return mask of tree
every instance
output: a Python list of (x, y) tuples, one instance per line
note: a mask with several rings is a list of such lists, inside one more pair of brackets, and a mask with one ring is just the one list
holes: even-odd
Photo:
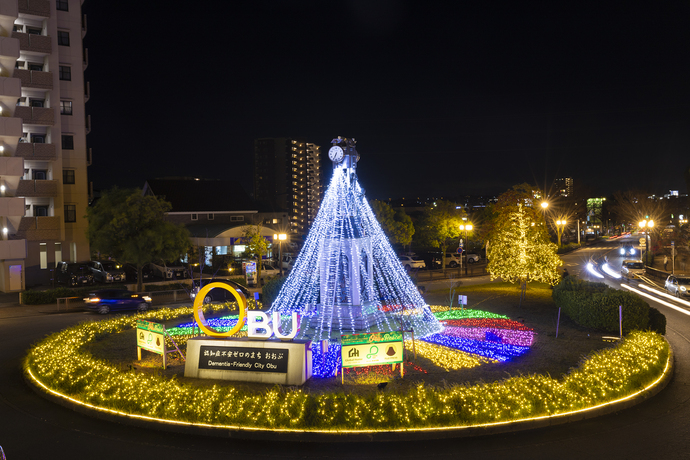
[(560, 279), (559, 268), (562, 264), (557, 252), (557, 245), (551, 243), (542, 212), (533, 208), (531, 201), (520, 191), (514, 189), (500, 196), (496, 208), (496, 214), (489, 237), (491, 241), (491, 255), (487, 267), (492, 279), (500, 278), (512, 283), (519, 282), (521, 287), (520, 306), (524, 298), (528, 282), (535, 281), (544, 282), (554, 286)]
[(442, 266), (445, 271), (446, 259), (445, 255), (452, 239), (459, 238), (460, 234), (459, 226), (465, 222), (462, 219), (464, 211), (460, 209), (453, 203), (445, 200), (441, 200), (425, 208), (423, 217), (419, 227), (420, 242), (426, 245), (439, 248), (442, 254)]
[(411, 217), (400, 209), (393, 210), (391, 206), (384, 202), (376, 200), (372, 200), (370, 205), (380, 225), (392, 244), (399, 244), (403, 246), (409, 245), (415, 232), (414, 226)]
[(246, 252), (251, 255), (257, 257), (257, 284), (260, 285), (261, 275), (261, 263), (263, 255), (267, 254), (269, 242), (262, 234), (262, 224), (257, 224), (255, 225), (248, 225), (243, 228), (243, 236), (246, 243)]
[(143, 277), (142, 270), (144, 265), (159, 259), (168, 260), (174, 259), (187, 252), (190, 245), (189, 232), (183, 227), (171, 223), (166, 220), (166, 214), (171, 208), (171, 204), (152, 195), (143, 196), (140, 189), (120, 189), (116, 187), (104, 193), (94, 206), (87, 209), (88, 224), (87, 237), (93, 250), (106, 254), (120, 262), (134, 264), (137, 269), (137, 290), (143, 290)]

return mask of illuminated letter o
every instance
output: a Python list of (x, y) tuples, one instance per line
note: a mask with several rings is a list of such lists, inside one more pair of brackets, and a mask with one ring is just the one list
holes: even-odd
[[(203, 287), (196, 295), (193, 306), (194, 318), (199, 327), (206, 335), (214, 337), (227, 337), (231, 336), (240, 330), (244, 325), (246, 317), (246, 307), (247, 303), (245, 295), (227, 284), (218, 282), (212, 282)], [(202, 310), (203, 300), (208, 292), (214, 288), (220, 288), (226, 290), (232, 294), (237, 301), (239, 308), (239, 317), (236, 326), (226, 332), (218, 332), (208, 326)]]

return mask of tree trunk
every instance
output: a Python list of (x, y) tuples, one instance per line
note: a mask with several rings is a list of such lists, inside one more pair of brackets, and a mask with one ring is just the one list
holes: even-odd
[(143, 290), (143, 265), (139, 263), (137, 263), (137, 292), (142, 292)]
[(522, 281), (521, 284), (521, 289), (519, 303), (519, 308), (521, 308), (521, 306), (526, 294), (526, 289), (527, 283), (526, 281)]

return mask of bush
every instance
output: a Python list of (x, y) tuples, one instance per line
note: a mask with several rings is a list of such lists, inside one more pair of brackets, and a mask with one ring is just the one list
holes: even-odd
[(570, 252), (581, 247), (581, 244), (577, 243), (567, 243), (569, 244), (562, 245), (557, 251), (558, 254), (561, 254)]
[(602, 283), (595, 283), (579, 280), (573, 277), (566, 277), (559, 285), (554, 288), (553, 295), (556, 306), (562, 309), (565, 314), (578, 325), (609, 333), (619, 333), (619, 306), (623, 306), (623, 332), (627, 333), (633, 330), (646, 330), (651, 328), (660, 333), (665, 332), (665, 316), (657, 311), (653, 312), (647, 303), (634, 293), (626, 292), (610, 288)]
[(84, 298), (89, 292), (93, 291), (94, 287), (88, 288), (82, 288), (76, 289), (64, 287), (58, 287), (58, 288), (40, 291), (34, 290), (29, 290), (21, 292), (21, 303), (25, 305), (36, 305), (56, 303), (58, 298), (73, 297), (77, 297)]
[(277, 297), (284, 284), (288, 277), (275, 277), (270, 280), (263, 286), (262, 293), (263, 294), (262, 301), (264, 305), (270, 306)]

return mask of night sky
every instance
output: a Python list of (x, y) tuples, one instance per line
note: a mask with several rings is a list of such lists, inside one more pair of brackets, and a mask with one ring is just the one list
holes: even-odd
[[(641, 187), (660, 195), (671, 189), (686, 193), (682, 169), (690, 165), (690, 6), (689, 2), (619, 2), (609, 7), (579, 2), (458, 2), (450, 9), (446, 2), (364, 1), (212, 1), (198, 2), (121, 0), (115, 3), (87, 0), (84, 6), (88, 19), (89, 66), (85, 74), (92, 87), (86, 112), (92, 115), (92, 131), (86, 141), (94, 149), (90, 176), (97, 190), (114, 186), (142, 186), (146, 179), (167, 176), (193, 176), (239, 180), (251, 192), (253, 140), (260, 137), (302, 137), (322, 146), (324, 160), (332, 137), (356, 137), (361, 158), (357, 172), (369, 198), (386, 198), (497, 194), (523, 181), (549, 190), (555, 177), (571, 176), (598, 196)], [(324, 163), (330, 177), (330, 162)]]

